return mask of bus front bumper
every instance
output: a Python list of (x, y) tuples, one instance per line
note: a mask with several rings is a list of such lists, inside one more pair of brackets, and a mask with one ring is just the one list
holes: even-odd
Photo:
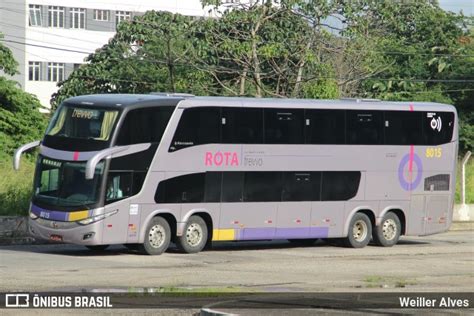
[(75, 222), (61, 222), (42, 219), (33, 219), (29, 218), (29, 232), (33, 237), (45, 240), (82, 245), (98, 245), (102, 243), (102, 231), (103, 223), (101, 221), (87, 225), (81, 225)]

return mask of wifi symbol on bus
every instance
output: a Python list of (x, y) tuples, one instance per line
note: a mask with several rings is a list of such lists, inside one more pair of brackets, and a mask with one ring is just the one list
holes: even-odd
[(435, 117), (433, 117), (430, 123), (430, 125), (433, 130), (437, 130), (439, 133), (442, 127), (442, 122), (441, 117), (438, 117), (436, 120)]

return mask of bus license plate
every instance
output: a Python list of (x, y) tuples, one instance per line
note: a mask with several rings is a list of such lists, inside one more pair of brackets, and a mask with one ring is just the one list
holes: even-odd
[(50, 240), (60, 242), (64, 239), (63, 238), (61, 235), (50, 235)]

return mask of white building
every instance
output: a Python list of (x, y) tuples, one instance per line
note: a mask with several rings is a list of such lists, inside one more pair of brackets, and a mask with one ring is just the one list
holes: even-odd
[(19, 65), (19, 75), (14, 76), (24, 90), (37, 96), (45, 108), (49, 108), (51, 96), (57, 89), (57, 82), (67, 78), (74, 68), (83, 63), (86, 56), (105, 44), (114, 35), (117, 23), (150, 10), (160, 10), (192, 16), (209, 16), (209, 8), (202, 8), (200, 0), (137, 0), (133, 1), (115, 0), (0, 0), (0, 32), (4, 34), (3, 44), (12, 50), (15, 58)]

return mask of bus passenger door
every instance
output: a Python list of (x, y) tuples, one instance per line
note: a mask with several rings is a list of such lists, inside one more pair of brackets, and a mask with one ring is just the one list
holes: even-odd
[[(104, 219), (103, 232), (103, 244), (111, 244), (133, 242), (139, 239), (133, 239), (133, 237), (138, 238), (139, 210), (139, 206), (135, 204), (131, 205), (127, 198), (133, 195), (132, 186), (132, 172), (113, 171), (108, 174), (106, 186), (105, 197), (106, 204), (105, 209), (105, 213), (116, 212), (116, 213)], [(133, 241), (128, 241), (131, 236)], [(129, 222), (131, 217), (133, 222)]]

